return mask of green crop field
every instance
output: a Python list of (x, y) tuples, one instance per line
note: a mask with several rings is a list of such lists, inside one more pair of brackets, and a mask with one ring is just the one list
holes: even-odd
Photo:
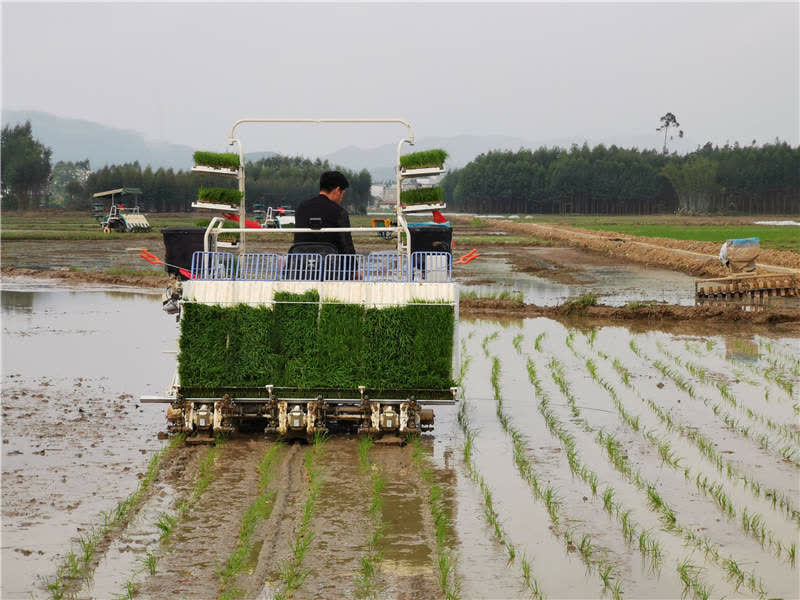
[[(529, 215), (519, 221), (543, 224), (564, 225), (602, 231), (608, 231), (637, 236), (665, 238), (669, 239), (716, 242), (721, 243), (728, 239), (754, 237), (759, 237), (762, 248), (800, 252), (800, 228), (793, 226), (752, 225), (753, 221), (766, 220), (785, 220), (780, 217), (711, 217), (707, 216), (683, 217), (668, 215), (622, 216), (599, 216), (579, 215), (571, 216), (549, 215)], [(492, 220), (481, 219), (490, 225)]]
[(655, 237), (683, 240), (706, 241), (721, 243), (728, 239), (754, 237), (759, 237), (762, 248), (784, 250), (800, 251), (800, 228), (788, 226), (780, 227), (773, 226), (739, 225), (718, 226), (708, 225), (664, 225), (638, 224), (595, 224), (583, 226), (589, 229), (617, 232), (636, 236)]

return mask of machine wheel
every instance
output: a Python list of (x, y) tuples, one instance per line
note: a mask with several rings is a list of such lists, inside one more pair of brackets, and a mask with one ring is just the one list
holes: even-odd
[(110, 234), (111, 231), (109, 227), (108, 226), (104, 226), (103, 229), (103, 233), (108, 234)]

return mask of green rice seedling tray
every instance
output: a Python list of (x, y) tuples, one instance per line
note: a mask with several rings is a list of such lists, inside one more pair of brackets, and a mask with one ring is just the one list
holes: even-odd
[(417, 169), (431, 167), (437, 167), (441, 168), (448, 156), (447, 151), (440, 149), (431, 149), (433, 150), (422, 151), (409, 154), (400, 157), (400, 165), (402, 169)]
[(198, 201), (203, 203), (223, 205), (238, 206), (242, 199), (242, 194), (239, 190), (227, 188), (200, 188), (198, 191)]
[(238, 155), (234, 153), (218, 153), (203, 151), (196, 151), (193, 156), (195, 164), (210, 167), (219, 168), (238, 169), (240, 165)]
[(453, 306), (419, 302), (387, 308), (366, 308), (358, 304), (319, 302), (319, 294), (313, 290), (304, 294), (276, 293), (274, 307), (239, 305), (228, 307), (187, 302), (183, 307), (178, 362), (182, 392), (185, 396), (218, 397), (218, 390), (242, 389), (235, 395), (248, 396), (267, 385), (303, 390), (346, 390), (352, 395), (362, 384), (373, 390), (370, 396), (395, 398), (399, 390), (416, 390), (421, 394), (439, 394), (453, 386), (451, 371), (453, 349), (454, 311)]
[(424, 188), (405, 190), (401, 191), (401, 204), (408, 206), (424, 204), (439, 204), (443, 203), (443, 190), (438, 186), (433, 188)]

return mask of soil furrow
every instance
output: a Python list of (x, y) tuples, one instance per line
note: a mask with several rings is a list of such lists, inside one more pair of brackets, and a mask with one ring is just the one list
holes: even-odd
[(235, 438), (226, 443), (226, 448), (219, 458), (224, 464), (217, 464), (217, 474), (197, 504), (171, 534), (168, 550), (160, 560), (156, 574), (143, 582), (140, 589), (142, 596), (150, 598), (162, 598), (172, 595), (177, 587), (185, 597), (197, 598), (217, 598), (219, 590), (217, 572), (224, 560), (235, 547), (242, 513), (258, 493), (258, 478), (257, 467), (266, 449), (263, 439)]

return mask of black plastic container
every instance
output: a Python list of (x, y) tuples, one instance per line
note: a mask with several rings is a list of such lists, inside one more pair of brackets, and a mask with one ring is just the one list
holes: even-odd
[(409, 222), (410, 242), (411, 252), (442, 252), (451, 253), (452, 229), (449, 225), (427, 224), (416, 225)]
[(182, 280), (188, 279), (180, 274), (178, 267), (189, 271), (191, 267), (192, 256), (195, 251), (204, 251), (204, 241), (205, 227), (168, 227), (161, 230), (165, 247), (165, 262), (170, 264), (165, 265), (166, 272)]

